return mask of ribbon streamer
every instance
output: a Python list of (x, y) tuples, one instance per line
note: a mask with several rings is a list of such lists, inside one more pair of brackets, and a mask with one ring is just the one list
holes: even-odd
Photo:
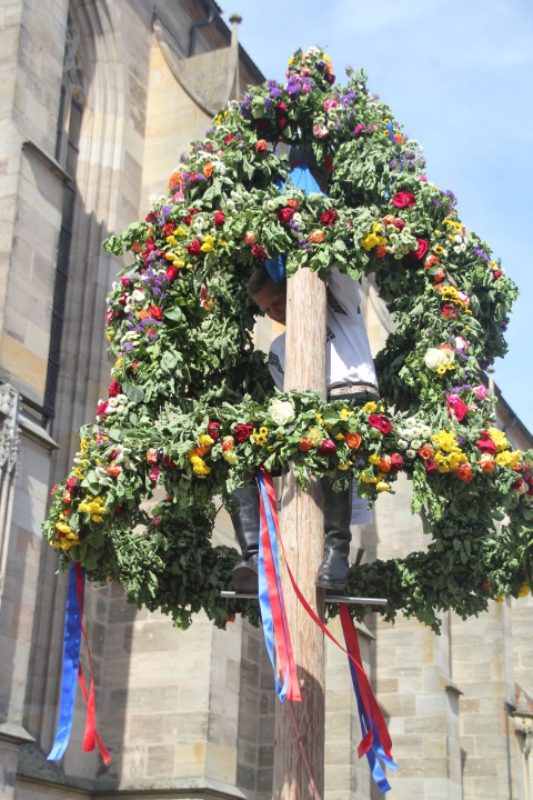
[(340, 604), (341, 620), (345, 637), (346, 647), (344, 647), (328, 629), (310, 605), (302, 593), (294, 577), (287, 560), (281, 535), (275, 502), (275, 494), (271, 476), (262, 466), (259, 471), (264, 489), (267, 495), (269, 505), (273, 512), (275, 527), (291, 584), (299, 600), (308, 614), (330, 640), (348, 656), (352, 679), (360, 716), (363, 737), (358, 747), (358, 756), (367, 755), (372, 776), (381, 792), (387, 792), (390, 787), (383, 771), (380, 760), (393, 770), (398, 768), (392, 757), (392, 742), (382, 714), (374, 695), (362, 662), (356, 631), (347, 604)]
[[(70, 567), (64, 631), (63, 660), (61, 698), (58, 726), (55, 740), (47, 759), (53, 761), (61, 759), (67, 748), (71, 735), (76, 699), (76, 679), (78, 680), (87, 708), (85, 726), (82, 743), (83, 752), (93, 751), (97, 743), (104, 764), (108, 765), (113, 760), (103, 744), (96, 727), (96, 717), (94, 671), (91, 651), (83, 622), (83, 611), (85, 572), (78, 561)], [(86, 646), (90, 668), (89, 687), (88, 692), (84, 678), (80, 661), (80, 649), (82, 636)]]
[[(264, 470), (259, 470), (257, 476), (259, 491), (261, 524), (259, 544), (258, 567), (258, 592), (265, 643), (269, 657), (273, 667), (276, 689), (281, 703), (286, 700), (299, 702), (301, 695), (288, 624), (285, 611), (279, 571), (279, 560), (276, 525), (277, 519), (277, 510), (275, 506), (275, 497), (266, 491)], [(283, 676), (283, 685), (279, 679), (278, 674)]]

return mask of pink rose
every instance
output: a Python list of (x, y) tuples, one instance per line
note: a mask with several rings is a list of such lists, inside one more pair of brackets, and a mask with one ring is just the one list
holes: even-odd
[(208, 434), (214, 441), (218, 441), (220, 438), (220, 423), (216, 421), (208, 421)]
[(417, 238), (417, 243), (418, 245), (415, 254), (416, 259), (420, 260), (425, 257), (429, 250), (429, 243), (427, 239)]
[(331, 455), (335, 453), (337, 449), (335, 442), (331, 439), (327, 438), (322, 441), (318, 448), (318, 452), (324, 455)]
[(479, 385), (474, 388), (474, 393), (477, 399), (481, 401), (484, 401), (489, 395), (489, 390), (483, 385)]
[(394, 469), (398, 470), (402, 468), (404, 463), (403, 457), (399, 454), (398, 453), (394, 453), (390, 455), (391, 463), (391, 467)]
[(455, 415), (459, 422), (461, 422), (467, 414), (469, 409), (467, 405), (463, 402), (457, 394), (451, 393), (447, 397), (447, 404), (449, 408)]
[(327, 138), (329, 135), (329, 131), (325, 124), (321, 123), (315, 123), (312, 128), (313, 134), (314, 137), (319, 140)]
[(331, 109), (336, 108), (339, 106), (339, 102), (335, 99), (328, 99), (323, 102), (323, 108), (326, 112), (330, 110)]

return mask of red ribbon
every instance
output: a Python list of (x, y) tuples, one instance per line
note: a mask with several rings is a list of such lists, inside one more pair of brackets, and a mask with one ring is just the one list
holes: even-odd
[(89, 665), (89, 692), (87, 689), (80, 661), (78, 673), (78, 680), (86, 706), (86, 718), (82, 744), (82, 752), (89, 752), (94, 750), (97, 743), (103, 761), (106, 766), (112, 762), (111, 756), (103, 744), (96, 727), (96, 714), (95, 691), (94, 673), (92, 655), (83, 621), (84, 576), (79, 561), (76, 565), (76, 585), (79, 605), (82, 634), (87, 650)]
[[(280, 530), (276, 507), (275, 494), (271, 476), (265, 469), (261, 467), (263, 477), (273, 515), (277, 533), (289, 577), (294, 590), (305, 610), (326, 636), (343, 652), (348, 656), (358, 672), (361, 688), (361, 695), (364, 706), (369, 719), (373, 719), (379, 732), (383, 749), (387, 756), (392, 759), (391, 752), (392, 742), (380, 709), (375, 698), (363, 665), (355, 629), (348, 608), (346, 604), (340, 604), (341, 622), (343, 626), (347, 647), (346, 649), (327, 628), (310, 605), (299, 588), (288, 563)], [(361, 741), (358, 747), (358, 753), (360, 757), (368, 751), (372, 744), (373, 734), (370, 729)]]
[[(286, 699), (295, 702), (301, 701), (301, 694), (287, 620), (284, 607), (281, 586), (278, 581), (268, 528), (267, 516), (262, 497), (260, 492), (261, 539), (263, 550), (264, 565), (272, 616), (274, 638), (277, 655), (277, 665), (283, 681), (287, 683)], [(275, 528), (275, 532), (279, 538), (279, 524), (275, 499), (275, 495), (269, 492), (269, 486), (265, 483), (271, 515)], [(268, 473), (263, 471), (262, 475), (263, 479)], [(270, 480), (270, 485), (273, 493), (273, 487)]]

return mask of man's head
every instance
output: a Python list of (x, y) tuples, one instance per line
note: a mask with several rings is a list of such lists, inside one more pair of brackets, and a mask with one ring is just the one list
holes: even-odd
[(278, 323), (285, 324), (286, 316), (286, 280), (280, 283), (276, 283), (272, 281), (264, 266), (255, 268), (247, 284), (247, 290), (249, 295), (258, 306), (269, 318)]

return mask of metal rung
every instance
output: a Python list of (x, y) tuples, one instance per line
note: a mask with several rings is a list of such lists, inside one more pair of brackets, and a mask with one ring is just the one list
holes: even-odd
[[(387, 604), (387, 599), (382, 598), (357, 597), (337, 595), (326, 595), (324, 599), (326, 603), (342, 603), (358, 605), (379, 606), (383, 606)], [(221, 590), (220, 597), (228, 599), (237, 599), (258, 600), (257, 593), (243, 593), (226, 590)]]

